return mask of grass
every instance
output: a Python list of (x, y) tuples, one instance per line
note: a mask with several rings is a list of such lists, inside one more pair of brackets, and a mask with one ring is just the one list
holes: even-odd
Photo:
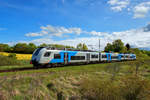
[[(81, 87), (84, 82), (85, 86), (91, 84), (91, 88), (95, 89), (97, 85), (95, 85), (100, 83), (99, 80), (102, 82), (106, 81), (106, 83), (110, 83), (113, 81), (112, 87), (115, 89), (116, 84), (119, 84), (119, 80), (126, 76), (135, 75), (135, 71), (136, 67), (135, 61), (128, 61), (126, 62), (107, 63), (101, 64), (93, 64), (85, 65), (73, 66), (69, 66), (53, 68), (48, 68), (33, 70), (33, 69), (21, 71), (14, 72), (0, 73), (1, 78), (0, 79), (0, 99), (9, 100), (18, 100), (22, 99), (31, 100), (57, 100), (58, 97), (59, 99), (60, 100), (67, 100), (65, 99), (74, 100), (74, 97), (75, 98), (80, 100), (81, 98), (84, 94), (82, 94), (81, 89), (89, 89), (85, 87)], [(138, 76), (145, 78), (149, 80), (150, 78), (149, 67), (149, 63), (147, 62), (139, 68), (138, 72)], [(22, 65), (8, 66), (0, 66), (0, 70), (7, 70), (19, 68), (32, 68), (32, 65), (29, 64), (28, 61), (22, 61)], [(103, 83), (101, 86), (97, 86), (100, 88), (104, 87), (107, 89)], [(89, 79), (95, 79), (91, 81)], [(109, 88), (110, 90), (113, 88)], [(89, 93), (91, 93), (90, 90)], [(110, 80), (112, 81), (107, 81)]]
[[(93, 64), (73, 66), (58, 67), (56, 68), (32, 69), (32, 65), (29, 64), (29, 60), (20, 60), (12, 58), (5, 58), (9, 60), (4, 62), (6, 66), (0, 66), (0, 71), (5, 70), (13, 70), (22, 69), (24, 70), (13, 72), (6, 72), (0, 73), (0, 100), (84, 100), (82, 99), (91, 100), (146, 100), (150, 99), (150, 93), (146, 91), (150, 91), (150, 64), (149, 60), (150, 60), (148, 56), (144, 57), (138, 57), (137, 61), (130, 61), (110, 63)], [(7, 62), (15, 61), (8, 65)], [(10, 55), (5, 53), (6, 56)], [(24, 55), (20, 55), (20, 57), (22, 56)]]
[(0, 56), (0, 66), (7, 66), (20, 65), (20, 66), (25, 65), (29, 65), (29, 62), (31, 61), (27, 60), (17, 60), (16, 55), (17, 54), (11, 54), (7, 56), (1, 55)]
[(16, 69), (21, 68), (19, 69), (26, 68), (32, 68), (34, 66), (30, 65), (21, 65), (23, 66), (19, 65), (9, 66), (11, 65), (7, 66), (0, 66), (0, 70), (9, 70)]
[[(39, 72), (44, 73), (46, 73), (53, 72), (51, 73), (55, 72), (56, 74), (56, 71), (59, 75), (59, 73), (64, 72), (68, 74), (70, 73), (71, 74), (75, 73), (75, 74), (83, 72), (87, 73), (85, 72), (89, 73), (87, 72), (92, 72), (96, 70), (102, 71), (103, 68), (104, 70), (104, 66), (108, 65), (106, 64), (90, 64), (88, 65), (71, 66), (59, 67), (55, 68), (44, 68), (38, 69), (32, 70), (34, 69), (30, 70), (26, 70), (19, 72), (14, 72), (20, 74), (24, 74), (28, 73), (26, 74), (33, 73), (41, 73)], [(30, 65), (23, 65), (21, 66), (1, 66), (0, 70), (10, 69), (15, 68), (26, 68), (24, 67), (28, 68), (32, 68), (34, 66)], [(0, 73), (1, 74), (3, 74), (6, 75), (10, 73)]]
[[(78, 93), (77, 85), (78, 81), (79, 80), (86, 76), (88, 72), (94, 72), (94, 68), (95, 68), (100, 70), (101, 68), (96, 66), (100, 64), (94, 64), (94, 66), (92, 65), (78, 66), (72, 66), (55, 68), (45, 69), (33, 70), (29, 71), (17, 72), (5, 73), (1, 73), (1, 80), (0, 80), (2, 84), (1, 85), (3, 86), (2, 90), (3, 90), (5, 94), (9, 95), (10, 98), (6, 98), (9, 99), (15, 96), (14, 100), (17, 98), (22, 98), (26, 97), (28, 99), (41, 99), (51, 98), (55, 100), (57, 97), (57, 93), (62, 92), (63, 90), (63, 94), (67, 97), (69, 98), (69, 96), (77, 94), (76, 93), (76, 92)], [(39, 90), (42, 91), (38, 94), (36, 91), (37, 90)], [(102, 64), (102, 68), (104, 65), (105, 64)], [(89, 68), (92, 66), (94, 67), (93, 68)], [(29, 94), (32, 93), (32, 95)], [(50, 84), (55, 84), (53, 85)], [(2, 81), (3, 79), (3, 83)], [(30, 90), (32, 91), (29, 91)], [(9, 92), (10, 91), (12, 92)], [(25, 94), (27, 95), (24, 95)], [(39, 96), (41, 97), (38, 97)]]

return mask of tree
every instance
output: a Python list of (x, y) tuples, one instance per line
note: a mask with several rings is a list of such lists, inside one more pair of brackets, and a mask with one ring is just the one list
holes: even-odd
[(8, 52), (10, 50), (10, 46), (7, 44), (0, 44), (0, 52)]
[(105, 52), (115, 51), (114, 50), (113, 45), (109, 43), (107, 43), (107, 46), (105, 48)]
[(82, 50), (82, 44), (80, 42), (77, 46), (77, 50), (78, 49)]
[(39, 47), (47, 47), (48, 45), (44, 43), (42, 45), (41, 43)]
[(128, 42), (126, 45), (127, 51), (131, 50), (130, 49), (130, 44)]
[(27, 53), (28, 47), (29, 46), (25, 43), (18, 43), (12, 48), (14, 48), (14, 52), (17, 53)]
[(86, 44), (81, 45), (83, 46), (83, 50), (88, 50), (88, 46), (87, 48)]
[(77, 46), (77, 49), (84, 50), (88, 50), (88, 49), (86, 45), (86, 44), (79, 43)]
[(65, 48), (70, 48), (74, 49), (74, 47), (72, 46), (65, 46)]
[(107, 46), (105, 48), (105, 52), (110, 52), (110, 51), (122, 53), (126, 53), (127, 51), (126, 47), (125, 47), (123, 42), (119, 39), (114, 41), (113, 41), (112, 45), (111, 43), (107, 43)]
[(123, 50), (125, 50), (124, 43), (119, 39), (117, 40), (116, 40), (112, 43), (114, 50), (114, 52), (118, 52), (122, 53), (126, 51)]
[(34, 43), (29, 43), (28, 46), (27, 53), (32, 54), (37, 47), (36, 46)]

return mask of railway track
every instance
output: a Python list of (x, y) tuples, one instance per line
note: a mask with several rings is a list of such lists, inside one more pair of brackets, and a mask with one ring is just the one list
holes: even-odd
[(27, 67), (29, 68), (25, 67), (22, 67), (24, 68), (15, 68), (3, 70), (0, 70), (0, 73), (9, 72), (17, 72), (21, 71), (34, 70), (43, 69), (45, 68), (40, 68), (36, 69), (32, 67)]
[[(41, 67), (35, 68), (34, 67), (11, 68), (11, 69), (0, 70), (0, 73), (4, 73), (4, 72), (19, 72), (19, 71), (28, 71), (28, 70), (40, 70), (40, 69), (46, 69), (51, 67), (42, 67), (42, 66)], [(84, 66), (84, 65), (87, 65), (87, 64), (70, 64), (70, 65), (65, 65), (65, 67), (69, 67), (69, 66)], [(101, 62), (101, 63), (90, 63), (90, 64), (105, 64), (106, 62)], [(62, 66), (55, 66), (55, 67), (54, 66), (52, 67), (51, 68), (58, 68), (58, 67), (62, 67)], [(107, 62), (107, 63), (121, 63), (121, 62)], [(127, 61), (127, 62), (132, 62), (132, 61)], [(88, 64), (89, 65), (89, 64)]]

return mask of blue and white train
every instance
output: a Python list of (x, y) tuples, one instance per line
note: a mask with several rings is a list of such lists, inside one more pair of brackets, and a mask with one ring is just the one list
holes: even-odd
[(92, 63), (108, 62), (117, 61), (134, 60), (136, 60), (136, 55), (134, 54), (126, 54), (110, 53), (105, 53), (90, 51), (77, 51), (61, 50), (54, 50), (50, 48), (46, 47), (42, 47), (37, 49), (33, 52), (32, 58), (30, 63), (34, 65), (33, 66), (37, 68), (41, 66), (45, 66), (49, 67), (72, 64), (77, 64), (81, 63), (85, 64)]

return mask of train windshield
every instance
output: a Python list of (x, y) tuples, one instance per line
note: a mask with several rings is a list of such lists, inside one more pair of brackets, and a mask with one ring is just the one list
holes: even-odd
[(49, 57), (51, 53), (52, 52), (46, 52), (44, 55), (44, 57)]
[(42, 48), (38, 48), (33, 55), (33, 56), (37, 56)]

